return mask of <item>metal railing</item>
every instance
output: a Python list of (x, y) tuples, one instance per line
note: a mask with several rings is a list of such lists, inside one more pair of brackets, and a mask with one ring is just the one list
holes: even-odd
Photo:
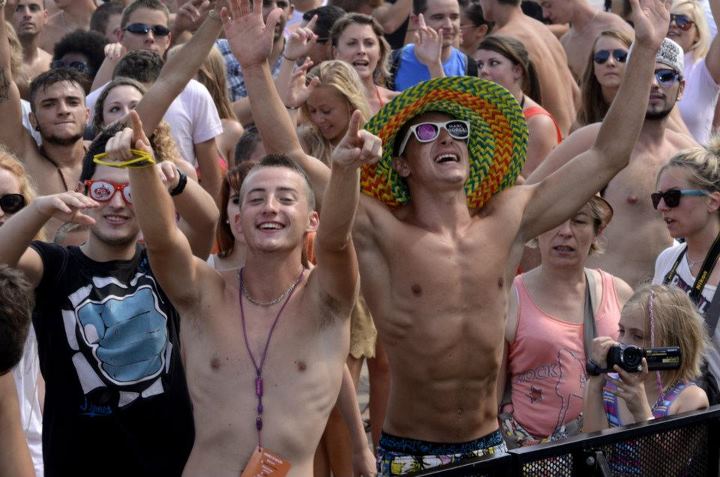
[(413, 474), (415, 476), (472, 477), (481, 476), (495, 477), (526, 476), (550, 477), (565, 476), (616, 476), (687, 477), (720, 476), (720, 404), (705, 410), (691, 412), (652, 421), (575, 436), (565, 440), (512, 450), (506, 456), (475, 458), (460, 464), (439, 467)]

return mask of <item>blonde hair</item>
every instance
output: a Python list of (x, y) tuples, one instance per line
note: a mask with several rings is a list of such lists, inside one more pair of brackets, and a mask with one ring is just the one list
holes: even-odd
[(10, 46), (10, 68), (13, 79), (18, 80), (22, 65), (22, 57), (23, 53), (22, 48), (15, 30), (11, 24), (7, 21), (5, 21), (5, 25), (7, 34), (7, 38)]
[(212, 47), (207, 58), (198, 71), (197, 79), (201, 83), (208, 89), (221, 119), (227, 119), (238, 120), (232, 108), (229, 98), (226, 78), (225, 65), (222, 55), (216, 47)]
[(664, 390), (679, 382), (694, 380), (702, 374), (700, 369), (705, 351), (709, 344), (705, 323), (693, 303), (684, 291), (674, 286), (658, 285), (645, 285), (637, 290), (626, 303), (623, 309), (623, 313), (632, 309), (640, 309), (645, 319), (643, 325), (646, 339), (651, 336), (650, 321), (650, 306), (652, 302), (652, 311), (654, 334), (654, 342), (651, 346), (656, 347), (679, 346), (682, 355), (680, 368), (676, 370), (668, 370), (662, 372)]
[(701, 189), (712, 192), (716, 192), (720, 191), (720, 136), (716, 135), (711, 137), (706, 146), (697, 146), (680, 151), (673, 156), (658, 172), (657, 179), (667, 169), (673, 167), (683, 168), (688, 171), (689, 182)]
[[(366, 122), (371, 116), (370, 109), (359, 75), (351, 65), (341, 60), (330, 60), (321, 63), (311, 69), (307, 76), (309, 81), (314, 78), (319, 78), (318, 86), (331, 87), (346, 100), (350, 107), (351, 112), (358, 109), (362, 116), (362, 123)], [(322, 155), (321, 157), (315, 156), (322, 160), (324, 156), (328, 157), (332, 147), (328, 140), (323, 137), (311, 121), (307, 121), (306, 123), (316, 133), (317, 139), (313, 138), (309, 132), (303, 130), (303, 135), (307, 146), (310, 146), (310, 150)], [(301, 109), (306, 118), (310, 117), (306, 102)], [(322, 144), (314, 144), (317, 140)], [(305, 151), (312, 155), (313, 152)]]
[[(11, 173), (18, 181), (20, 194), (24, 197), (26, 205), (29, 205), (36, 196), (35, 191), (31, 183), (23, 165), (12, 152), (9, 151), (4, 145), (0, 144), (0, 169), (3, 169)], [(37, 240), (44, 240), (45, 238), (44, 232), (41, 230), (35, 238)]]
[(679, 10), (688, 13), (691, 18), (694, 22), (698, 33), (698, 39), (685, 53), (692, 52), (696, 60), (703, 58), (707, 55), (710, 46), (711, 38), (711, 34), (703, 9), (696, 0), (677, 0), (672, 4), (671, 12)]

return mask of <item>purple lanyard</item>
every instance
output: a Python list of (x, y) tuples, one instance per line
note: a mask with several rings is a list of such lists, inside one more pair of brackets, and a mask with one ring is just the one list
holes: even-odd
[(239, 299), (244, 341), (247, 350), (253, 365), (256, 371), (255, 388), (255, 392), (258, 399), (256, 425), (258, 440), (258, 447), (262, 448), (262, 439), (261, 434), (263, 426), (263, 408), (262, 399), (264, 394), (262, 372), (272, 335), (282, 313), (293, 294), (304, 274), (305, 269), (303, 268), (298, 277), (292, 286), (288, 295), (278, 312), (271, 327), (263, 350), (259, 366), (251, 350), (247, 335), (246, 324), (244, 313), (242, 292), (243, 288), (243, 266), (239, 273), (239, 279), (240, 283), (239, 292)]

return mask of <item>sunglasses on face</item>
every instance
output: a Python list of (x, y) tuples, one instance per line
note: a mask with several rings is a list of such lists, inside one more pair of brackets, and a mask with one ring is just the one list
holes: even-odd
[(127, 205), (132, 205), (132, 199), (131, 188), (128, 183), (121, 184), (103, 180), (86, 180), (84, 183), (87, 189), (89, 197), (98, 202), (106, 202), (112, 199), (116, 192), (121, 192), (123, 199)]
[(141, 35), (147, 35), (151, 30), (155, 37), (163, 37), (169, 35), (170, 31), (167, 27), (160, 25), (150, 25), (142, 23), (134, 23), (126, 26), (125, 30), (131, 33)]
[(0, 197), (0, 208), (4, 213), (9, 214), (13, 214), (24, 208), (26, 204), (24, 196), (20, 194), (7, 194)]
[(627, 59), (628, 55), (628, 51), (623, 49), (615, 49), (611, 50), (603, 49), (596, 52), (593, 57), (594, 62), (598, 64), (603, 64), (607, 62), (611, 54), (615, 61), (621, 63), (625, 63)]
[(654, 208), (657, 209), (661, 199), (664, 200), (666, 206), (670, 208), (674, 208), (679, 206), (681, 197), (684, 196), (705, 196), (710, 194), (707, 191), (694, 189), (683, 190), (677, 189), (671, 189), (664, 192), (656, 192), (651, 194), (651, 200)]
[(670, 25), (675, 24), (679, 29), (683, 31), (687, 31), (693, 26), (694, 22), (689, 16), (682, 14), (670, 14)]
[(662, 88), (668, 89), (672, 87), (675, 82), (679, 79), (679, 73), (673, 70), (669, 69), (661, 69), (655, 71), (655, 76), (658, 83)]
[(56, 60), (51, 63), (51, 66), (53, 69), (58, 68), (69, 68), (88, 75), (91, 75), (92, 71), (89, 65), (81, 61), (65, 62), (61, 60)]
[(453, 139), (462, 140), (467, 140), (469, 136), (470, 124), (468, 121), (460, 120), (452, 120), (444, 122), (424, 122), (411, 126), (405, 136), (400, 146), (398, 154), (402, 154), (406, 146), (412, 135), (421, 143), (426, 143), (435, 140), (439, 135), (441, 129), (445, 129)]

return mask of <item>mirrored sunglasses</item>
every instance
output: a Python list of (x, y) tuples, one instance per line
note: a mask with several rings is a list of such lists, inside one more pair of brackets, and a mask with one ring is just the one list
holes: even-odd
[(605, 49), (596, 51), (593, 57), (594, 62), (598, 64), (603, 64), (607, 62), (611, 54), (615, 61), (621, 63), (625, 63), (627, 59), (628, 55), (628, 51), (624, 49), (616, 49), (610, 50)]
[(24, 208), (26, 204), (24, 196), (20, 194), (7, 194), (0, 197), (0, 208), (4, 213), (9, 214), (13, 214)]
[(681, 14), (670, 14), (670, 25), (675, 24), (680, 30), (684, 31), (688, 31), (692, 27), (695, 22), (687, 15)]
[(83, 183), (86, 186), (89, 197), (98, 202), (106, 202), (111, 200), (116, 192), (120, 191), (126, 204), (131, 205), (132, 201), (131, 187), (128, 183), (120, 184), (102, 180), (87, 180)]
[(68, 68), (73, 69), (80, 72), (92, 76), (93, 72), (89, 65), (81, 61), (65, 62), (61, 60), (56, 60), (51, 63), (51, 67), (54, 69), (59, 68)]
[(680, 76), (678, 72), (670, 69), (661, 69), (655, 71), (655, 76), (657, 81), (660, 86), (666, 89), (671, 88), (675, 82), (679, 79)]
[(126, 26), (125, 30), (131, 33), (140, 35), (144, 35), (152, 31), (153, 35), (157, 37), (162, 37), (170, 35), (170, 31), (167, 27), (160, 25), (150, 25), (142, 23), (134, 23)]
[(444, 122), (424, 122), (411, 126), (405, 136), (401, 144), (397, 154), (401, 155), (412, 135), (421, 143), (426, 143), (435, 140), (439, 135), (441, 129), (445, 129), (452, 138), (458, 140), (465, 140), (469, 139), (470, 125), (469, 121), (459, 120), (452, 120)]
[(672, 189), (665, 191), (652, 193), (650, 197), (652, 202), (653, 208), (657, 209), (661, 199), (664, 200), (666, 206), (670, 208), (674, 208), (679, 206), (681, 197), (684, 196), (704, 196), (709, 195), (708, 191), (695, 189), (682, 190), (678, 189)]

